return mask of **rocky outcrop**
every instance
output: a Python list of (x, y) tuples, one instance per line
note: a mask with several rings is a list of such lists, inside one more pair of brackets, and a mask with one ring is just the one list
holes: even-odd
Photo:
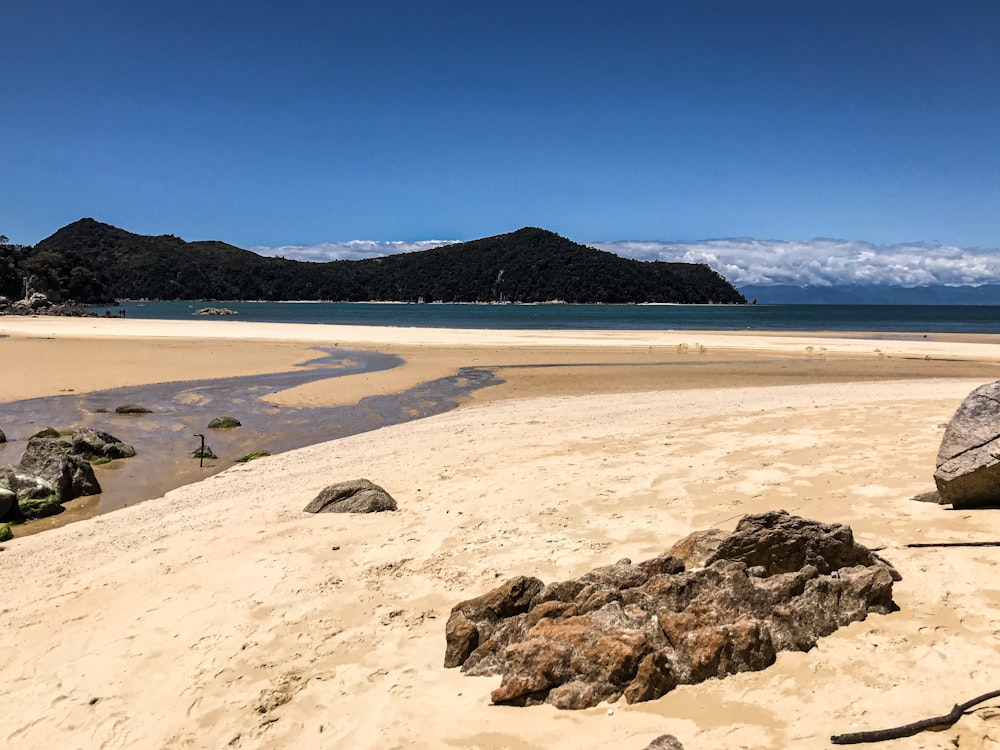
[(101, 488), (91, 464), (135, 456), (135, 448), (109, 434), (88, 428), (81, 428), (64, 435), (51, 428), (45, 428), (30, 438), (18, 466), (0, 466), (0, 519), (24, 520), (61, 512), (62, 504), (77, 497), (101, 493)]
[(47, 296), (39, 292), (32, 292), (25, 298), (12, 304), (12, 309), (17, 313), (28, 313), (37, 312), (41, 310), (53, 306)]
[(327, 486), (304, 508), (304, 512), (317, 513), (337, 512), (342, 513), (367, 513), (397, 510), (397, 503), (384, 489), (366, 479), (356, 479)]
[(237, 315), (238, 312), (229, 308), (207, 307), (195, 310), (193, 314), (201, 316)]
[(52, 303), (47, 296), (39, 292), (33, 292), (22, 300), (12, 301), (4, 297), (0, 297), (0, 315), (39, 315), (85, 317), (94, 317), (95, 315), (81, 306), (73, 303)]
[(445, 667), (459, 666), (470, 675), (501, 675), (501, 684), (491, 695), (494, 704), (528, 705), (545, 702), (568, 710), (623, 698), (630, 703), (655, 699), (679, 685), (768, 667), (780, 650), (809, 651), (820, 637), (870, 614), (893, 611), (892, 582), (900, 577), (890, 565), (854, 541), (849, 526), (821, 524), (778, 511), (744, 518), (731, 535), (699, 532), (674, 546), (691, 564), (670, 553), (636, 564), (626, 559), (573, 580), (547, 584), (531, 576), (514, 578), (488, 593), (454, 606), (446, 627)]
[(101, 489), (88, 458), (73, 453), (73, 446), (70, 441), (59, 437), (36, 437), (29, 439), (24, 453), (18, 466), (22, 473), (39, 478), (50, 485), (60, 503), (85, 495), (99, 494)]
[(972, 391), (961, 404), (947, 426), (937, 456), (934, 478), (942, 503), (950, 503), (957, 508), (990, 507), (1000, 506), (1000, 380), (979, 387)]

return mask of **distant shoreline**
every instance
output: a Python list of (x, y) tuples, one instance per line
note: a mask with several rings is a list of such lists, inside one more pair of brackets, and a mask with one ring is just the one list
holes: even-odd
[[(638, 303), (630, 304), (526, 304), (371, 302), (335, 302), (299, 301), (275, 302), (220, 300), (176, 301), (137, 301), (122, 301), (118, 309), (128, 318), (191, 320), (195, 309), (205, 305), (223, 305), (236, 311), (230, 320), (281, 323), (316, 323), (378, 327), (414, 327), (487, 330), (624, 330), (647, 331), (691, 330), (745, 331), (765, 333), (825, 331), (938, 334), (1000, 334), (1000, 308), (984, 306), (817, 305), (681, 304)], [(108, 307), (90, 307), (99, 317)]]

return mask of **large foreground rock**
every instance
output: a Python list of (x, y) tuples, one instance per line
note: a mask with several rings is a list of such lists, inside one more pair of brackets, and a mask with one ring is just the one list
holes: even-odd
[(934, 478), (942, 503), (950, 503), (957, 508), (990, 507), (1000, 506), (1000, 380), (976, 388), (964, 400), (947, 426), (937, 456)]
[(384, 489), (366, 479), (356, 479), (327, 486), (304, 508), (304, 512), (317, 513), (335, 512), (342, 513), (367, 513), (397, 510), (397, 503)]
[(630, 703), (658, 698), (678, 685), (769, 667), (779, 650), (809, 651), (820, 637), (872, 613), (885, 614), (893, 610), (892, 583), (900, 577), (890, 565), (854, 541), (850, 527), (817, 523), (779, 511), (745, 517), (731, 535), (701, 533), (678, 544), (677, 550), (707, 563), (687, 570), (681, 558), (669, 553), (634, 565), (626, 559), (573, 580), (547, 584), (533, 577), (517, 577), (486, 594), (454, 606), (446, 627), (445, 667), (461, 666), (468, 675), (502, 675), (501, 684), (492, 694), (493, 703), (527, 705), (545, 702), (566, 709), (584, 708), (623, 697)]

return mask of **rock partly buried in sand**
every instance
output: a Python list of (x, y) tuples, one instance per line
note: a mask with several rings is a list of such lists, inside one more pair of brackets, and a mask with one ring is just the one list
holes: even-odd
[(491, 694), (494, 704), (524, 705), (547, 703), (563, 709), (581, 709), (623, 697), (630, 703), (656, 699), (677, 686), (768, 667), (780, 650), (808, 651), (823, 636), (871, 614), (893, 612), (892, 583), (900, 577), (890, 565), (854, 541), (850, 527), (818, 523), (777, 511), (744, 518), (731, 535), (702, 535), (693, 543), (682, 539), (680, 550), (695, 549), (708, 566), (686, 569), (683, 560), (669, 553), (634, 565), (628, 559), (593, 571), (576, 580), (545, 584), (536, 578), (515, 577), (489, 593), (454, 606), (447, 624), (445, 667), (459, 666), (470, 675), (502, 675), (501, 685)]
[(936, 504), (944, 504), (945, 502), (937, 490), (934, 490), (917, 494), (911, 498), (912, 501)]
[(7, 439), (5, 434), (1, 428), (0, 430), (0, 443), (6, 443)]
[(366, 479), (357, 479), (327, 486), (304, 508), (304, 512), (317, 513), (337, 512), (342, 513), (367, 513), (397, 510), (397, 503), (384, 489)]
[(213, 418), (208, 424), (207, 427), (211, 429), (230, 429), (242, 426), (242, 423), (236, 418), (229, 416)]
[(656, 738), (642, 750), (684, 750), (683, 746), (679, 740), (673, 735), (664, 734)]
[(937, 455), (934, 479), (943, 503), (950, 503), (957, 508), (992, 507), (1000, 506), (1000, 380), (976, 388), (964, 400), (947, 426)]

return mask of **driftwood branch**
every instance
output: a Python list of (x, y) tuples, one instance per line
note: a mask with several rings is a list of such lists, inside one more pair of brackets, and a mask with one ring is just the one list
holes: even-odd
[(909, 543), (904, 546), (910, 548), (950, 547), (1000, 547), (1000, 541), (972, 541), (968, 542), (943, 542), (921, 543)]
[(958, 721), (967, 710), (983, 702), (1000, 697), (1000, 690), (987, 693), (962, 704), (955, 705), (951, 712), (945, 715), (922, 720), (901, 726), (882, 730), (868, 731), (831, 736), (831, 742), (838, 745), (869, 743), (908, 737), (930, 729), (941, 729), (949, 727)]

